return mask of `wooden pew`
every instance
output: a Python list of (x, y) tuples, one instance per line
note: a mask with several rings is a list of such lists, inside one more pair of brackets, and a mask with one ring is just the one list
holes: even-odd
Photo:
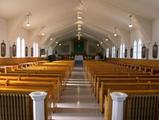
[(159, 62), (155, 60), (138, 60), (134, 59), (136, 60), (132, 59), (119, 59), (115, 58), (117, 59), (111, 59), (107, 60), (107, 62), (121, 66), (124, 66), (131, 69), (135, 69), (135, 70), (139, 69), (143, 71), (148, 71), (152, 73), (153, 74), (159, 74)]
[(100, 111), (103, 112), (104, 108), (103, 103), (104, 105), (104, 95), (107, 94), (107, 90), (110, 89), (126, 90), (129, 89), (138, 90), (142, 90), (142, 89), (146, 90), (150, 89), (148, 90), (154, 89), (152, 90), (157, 90), (159, 89), (158, 85), (159, 87), (159, 83), (132, 83), (128, 82), (130, 83), (101, 83), (101, 86), (99, 96), (99, 101)]
[(113, 76), (109, 78), (109, 75), (108, 78), (98, 78), (97, 81), (94, 86), (94, 91), (95, 89), (94, 93), (97, 98), (99, 97), (98, 94), (99, 96), (98, 92), (99, 94), (99, 90), (101, 86), (101, 82), (106, 83), (112, 82), (115, 83), (113, 82), (118, 83), (122, 83), (126, 82), (124, 83), (129, 82), (139, 82), (137, 83), (141, 82), (139, 83), (145, 82), (143, 83), (147, 82), (145, 83), (150, 82), (155, 82), (155, 83), (159, 82), (159, 77), (158, 75), (152, 76), (138, 75), (140, 76), (121, 76), (115, 77)]
[(60, 98), (60, 95), (63, 88), (62, 84), (59, 78), (60, 77), (40, 77), (28, 76), (30, 77), (26, 76), (0, 76), (0, 79), (1, 83), (0, 83), (1, 85), (4, 81), (6, 85), (10, 84), (11, 81), (16, 81), (17, 85), (18, 83), (19, 82), (23, 82), (24, 85), (25, 82), (29, 82), (29, 84), (33, 82), (33, 84), (36, 83), (38, 85), (43, 84), (43, 82), (48, 82), (48, 84), (54, 83), (52, 84), (55, 86), (56, 90), (57, 91), (53, 93), (55, 93), (54, 97), (56, 94), (56, 100), (57, 102)]
[[(142, 113), (142, 117), (142, 118), (139, 118), (143, 120), (149, 119), (153, 120), (157, 120), (159, 116), (157, 115), (159, 114), (158, 107), (159, 109), (158, 102), (157, 102), (159, 99), (158, 93), (159, 95), (159, 90), (130, 90), (132, 89), (127, 90), (123, 90), (109, 89), (107, 93), (107, 95), (105, 95), (105, 103), (104, 120), (111, 120), (112, 114), (112, 99), (110, 95), (110, 93), (115, 92), (120, 92), (125, 93), (129, 96), (126, 99), (125, 103), (124, 101), (124, 120), (129, 120), (127, 119), (131, 116), (133, 120), (137, 120), (138, 117), (141, 117), (138, 113)], [(149, 103), (145, 104), (146, 106), (153, 105), (154, 108), (153, 109), (150, 107), (146, 109), (141, 108), (141, 102), (140, 102), (142, 99), (142, 103), (146, 102), (148, 97), (149, 101)], [(140, 106), (140, 109), (136, 109), (136, 113), (138, 114), (134, 114), (133, 112), (130, 111), (134, 108), (131, 108), (131, 106)], [(132, 99), (134, 99), (139, 98), (135, 96), (142, 96), (142, 98), (140, 98), (140, 101), (137, 101), (137, 100), (133, 102)], [(151, 113), (151, 118), (150, 116)], [(154, 111), (155, 109), (155, 113)], [(154, 99), (155, 98), (157, 99)]]
[[(12, 69), (8, 68), (7, 71), (8, 72), (7, 74), (1, 73), (0, 76), (0, 91), (8, 91), (9, 93), (13, 91), (20, 92), (25, 91), (25, 92), (44, 91), (48, 93), (47, 102), (47, 106), (49, 105), (50, 108), (46, 110), (48, 112), (46, 113), (52, 114), (56, 106), (57, 101), (58, 102), (61, 90), (61, 88), (67, 83), (63, 82), (63, 81), (67, 80), (70, 74), (71, 70), (73, 66), (73, 62), (64, 62), (65, 64), (59, 63), (61, 62), (56, 62), (56, 64), (52, 64), (52, 63), (47, 64), (46, 62), (41, 62), (43, 63), (29, 63), (18, 65), (22, 67), (17, 67), (13, 69), (12, 66), (11, 67)], [(48, 116), (49, 115), (45, 116), (48, 117)]]
[(132, 73), (120, 73), (122, 74), (118, 73), (113, 73), (111, 74), (101, 74), (94, 76), (97, 77), (93, 80), (92, 84), (92, 88), (95, 93), (96, 89), (95, 91), (96, 87), (96, 86), (98, 79), (113, 78), (111, 79), (122, 78), (137, 78), (135, 79), (140, 78), (158, 78), (159, 76), (159, 75), (151, 75), (147, 74), (135, 73), (130, 74)]
[[(86, 61), (84, 64), (85, 70), (87, 72), (87, 76), (90, 81), (90, 82), (92, 85), (93, 91), (94, 91), (97, 98), (99, 97), (100, 111), (103, 112), (104, 96), (105, 95), (107, 94), (107, 90), (110, 89), (114, 89), (118, 91), (123, 90), (148, 90), (146, 89), (153, 90), (158, 90), (159, 88), (159, 77), (158, 75), (152, 76), (152, 67), (146, 67), (142, 65), (141, 66), (139, 62), (136, 66), (136, 64), (127, 64), (129, 65), (115, 63), (115, 64), (111, 62), (110, 63), (98, 62), (91, 61), (91, 62)], [(107, 109), (107, 111), (111, 111), (111, 109)], [(108, 120), (112, 120), (110, 119), (105, 119)], [(101, 85), (101, 89), (100, 87)]]

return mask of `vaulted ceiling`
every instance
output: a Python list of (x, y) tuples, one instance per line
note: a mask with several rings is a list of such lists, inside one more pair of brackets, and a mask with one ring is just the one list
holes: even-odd
[(0, 17), (7, 20), (11, 20), (16, 18), (20, 16), (26, 16), (27, 12), (31, 12), (30, 22), (31, 24), (30, 31), (38, 29), (45, 26), (44, 32), (48, 35), (48, 38), (52, 37), (58, 40), (62, 40), (62, 39), (71, 37), (76, 36), (77, 30), (77, 24), (76, 26), (77, 18), (77, 9), (82, 1), (82, 13), (83, 19), (82, 32), (84, 36), (103, 41), (108, 33), (112, 39), (112, 43), (114, 38), (112, 34), (114, 30), (114, 26), (128, 32), (129, 30), (128, 26), (129, 22), (129, 15), (132, 14), (143, 17), (143, 18), (151, 21), (159, 17), (158, 11), (159, 11), (159, 0), (0, 0)]

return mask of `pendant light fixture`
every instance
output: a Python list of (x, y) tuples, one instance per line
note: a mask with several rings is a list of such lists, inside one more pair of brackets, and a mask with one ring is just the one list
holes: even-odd
[(132, 22), (132, 15), (129, 15), (129, 19), (130, 19), (128, 27), (131, 28), (133, 27)]
[(46, 35), (44, 31), (44, 30), (46, 27), (47, 26), (43, 26), (42, 28), (41, 26), (40, 35), (43, 37)]
[(78, 20), (82, 20), (82, 11), (77, 11), (77, 18)]
[(106, 36), (105, 40), (106, 42), (109, 41), (109, 38), (107, 33)]
[(30, 27), (31, 26), (30, 21), (31, 12), (28, 12), (27, 15), (27, 20), (26, 27)]
[(83, 5), (83, 1), (81, 0), (79, 0), (79, 6), (77, 8), (77, 20), (76, 25), (77, 23), (77, 34), (76, 35), (78, 40), (82, 40), (81, 39), (82, 33), (81, 35), (83, 21), (81, 20), (83, 19), (82, 14), (84, 6)]
[(108, 41), (110, 39), (106, 38), (105, 41)]
[(53, 41), (53, 38), (50, 38), (50, 41)]
[(114, 37), (117, 37), (117, 28), (115, 26), (114, 31)]

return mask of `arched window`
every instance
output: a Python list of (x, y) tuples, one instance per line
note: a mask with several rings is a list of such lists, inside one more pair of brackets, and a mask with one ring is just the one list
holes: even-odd
[(16, 53), (17, 51), (16, 55), (18, 58), (21, 57), (21, 42), (20, 37), (18, 37), (16, 43), (17, 44), (17, 48)]
[(125, 56), (125, 44), (121, 44), (120, 47), (120, 58), (124, 58)]
[(40, 56), (38, 55), (39, 53), (39, 47), (37, 42), (36, 45), (36, 57)]
[(33, 57), (38, 57), (39, 55), (39, 48), (38, 43), (34, 42), (33, 45)]
[(138, 52), (138, 57), (136, 58), (141, 59), (142, 51), (142, 41), (140, 39), (138, 42), (138, 50), (137, 54)]
[(109, 58), (109, 48), (107, 48), (106, 51), (106, 57)]
[(36, 43), (34, 41), (33, 46), (33, 57), (36, 57)]
[(136, 59), (137, 57), (137, 51), (138, 53), (137, 48), (138, 48), (137, 41), (135, 39), (133, 46), (133, 58)]
[(125, 44), (123, 44), (122, 47), (122, 58), (125, 58)]
[(25, 41), (23, 37), (21, 47), (21, 57), (25, 57)]
[(112, 58), (115, 58), (116, 53), (115, 50), (115, 46), (113, 46), (112, 49)]
[(133, 47), (133, 58), (136, 59), (141, 59), (142, 49), (142, 41), (141, 40), (137, 41), (135, 39)]
[(120, 58), (122, 58), (122, 43), (120, 46)]

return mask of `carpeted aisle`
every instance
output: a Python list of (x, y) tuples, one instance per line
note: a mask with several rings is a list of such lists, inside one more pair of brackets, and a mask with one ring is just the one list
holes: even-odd
[(57, 112), (53, 114), (52, 119), (53, 120), (103, 120), (103, 115), (99, 112), (99, 108), (94, 96), (91, 92), (90, 85), (85, 77), (85, 74), (82, 66), (75, 66), (72, 72), (71, 76), (69, 80), (66, 88), (62, 94), (62, 96), (60, 101), (61, 102), (57, 104), (58, 108)]

